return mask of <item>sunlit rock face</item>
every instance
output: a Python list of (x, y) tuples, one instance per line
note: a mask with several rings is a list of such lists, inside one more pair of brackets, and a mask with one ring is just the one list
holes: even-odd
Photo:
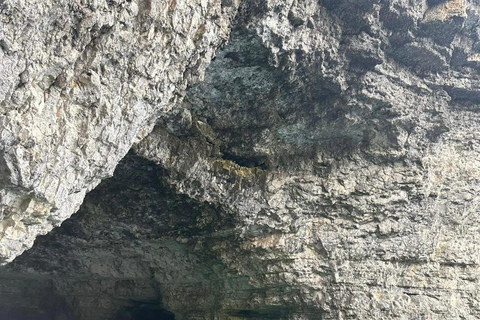
[(121, 1), (111, 0), (79, 1), (19, 1), (13, 0), (0, 3), (0, 69), (0, 138), (0, 206), (2, 213), (2, 237), (0, 241), (0, 263), (8, 262), (32, 245), (37, 234), (45, 234), (77, 210), (85, 194), (112, 173), (119, 160), (126, 154), (133, 144), (147, 135), (159, 114), (170, 111), (181, 100), (187, 85), (199, 80), (218, 46), (228, 38), (230, 21), (236, 11), (236, 3), (223, 4), (218, 1), (153, 1), (149, 0)]
[[(476, 319), (480, 317), (479, 262), (480, 127), (478, 117), (480, 98), (480, 4), (477, 0), (423, 1), (388, 0), (244, 1), (153, 2), (108, 2), (101, 13), (97, 2), (70, 8), (55, 7), (46, 11), (72, 14), (85, 7), (101, 20), (114, 13), (105, 36), (94, 37), (95, 58), (85, 55), (82, 61), (100, 61), (97, 70), (82, 62), (80, 72), (70, 77), (80, 85), (56, 87), (58, 75), (43, 89), (38, 76), (19, 76), (28, 69), (21, 58), (32, 49), (45, 60), (27, 60), (43, 69), (57, 52), (47, 43), (40, 49), (34, 39), (1, 41), (3, 53), (0, 92), (2, 97), (0, 174), (3, 233), (0, 243), (3, 260), (8, 262), (30, 245), (36, 235), (67, 219), (83, 201), (84, 194), (110, 173), (129, 149), (133, 149), (110, 178), (89, 194), (79, 212), (45, 237), (38, 238), (35, 247), (1, 270), (0, 311), (13, 317), (35, 314), (62, 319), (387, 319)], [(77, 110), (77, 100), (85, 98), (84, 86), (95, 89), (108, 108), (98, 101), (94, 118)], [(6, 2), (3, 23), (13, 31), (24, 22), (10, 18), (21, 4)], [(70, 56), (74, 42), (91, 38), (79, 32), (61, 51)], [(62, 130), (64, 136), (36, 135), (32, 128)], [(48, 197), (41, 181), (60, 180)], [(31, 22), (37, 37), (46, 37), (38, 23)], [(53, 302), (45, 303), (43, 292), (51, 292)], [(75, 157), (65, 156), (62, 150), (78, 150)], [(60, 118), (49, 116), (52, 110), (60, 110)], [(77, 136), (85, 128), (83, 144)], [(112, 52), (123, 52), (120, 61)], [(91, 69), (90, 78), (81, 75)]]

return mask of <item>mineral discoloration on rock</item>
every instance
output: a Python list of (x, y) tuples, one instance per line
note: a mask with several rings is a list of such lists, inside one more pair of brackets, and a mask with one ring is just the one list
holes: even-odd
[(460, 18), (464, 18), (467, 16), (466, 7), (466, 0), (448, 0), (435, 5), (434, 5), (425, 12), (424, 22), (439, 21), (444, 22), (455, 17)]
[[(130, 233), (141, 248), (150, 246), (143, 256), (155, 262), (128, 266), (133, 282), (124, 286), (133, 292), (147, 282), (141, 291), (181, 319), (475, 319), (480, 317), (478, 232), (480, 127), (477, 120), (480, 83), (478, 79), (479, 25), (478, 1), (405, 1), (401, 0), (273, 1), (178, 2), (159, 5), (148, 2), (123, 4), (94, 19), (108, 19), (110, 13), (131, 21), (95, 31), (77, 34), (71, 48), (87, 48), (69, 77), (68, 67), (56, 64), (15, 77), (3, 76), (0, 89), (5, 101), (3, 153), (0, 162), (3, 212), (2, 254), (7, 261), (22, 250), (14, 246), (24, 245), (38, 233), (70, 215), (88, 190), (106, 176), (132, 145), (136, 155), (128, 170), (149, 168), (178, 197), (196, 204), (185, 212), (178, 204), (156, 199), (160, 192), (152, 186), (145, 187), (120, 173), (114, 183), (134, 188), (115, 196), (115, 188), (102, 188), (84, 206), (100, 219), (84, 217), (69, 222), (80, 228), (101, 230), (114, 215), (107, 204), (94, 209), (89, 202), (98, 203), (103, 193), (125, 216), (136, 223), (115, 223), (108, 227), (118, 238), (106, 237), (104, 245), (94, 246), (89, 259), (80, 250), (68, 259), (85, 267), (84, 278), (107, 275), (111, 282), (125, 280), (117, 264), (128, 258), (129, 245), (120, 235)], [(30, 253), (40, 259), (17, 261), (8, 272), (8, 277), (36, 276), (28, 267), (58, 271), (68, 279), (75, 269), (44, 261), (42, 255), (56, 256), (98, 237), (58, 231), (49, 237), (59, 248), (44, 243)], [(13, 106), (24, 107), (22, 91), (44, 98), (39, 118), (48, 120), (68, 138), (31, 140), (32, 108), (21, 112)], [(110, 134), (86, 134), (78, 156), (51, 163), (41, 158), (75, 150), (69, 136), (81, 130)], [(28, 63), (20, 61), (22, 48), (6, 41), (2, 49), (10, 57), (1, 64), (8, 70), (27, 69)], [(119, 240), (120, 252), (107, 266), (97, 269), (105, 243)], [(69, 188), (51, 187), (51, 197), (34, 180), (68, 177)], [(231, 29), (228, 43), (220, 48), (206, 71), (204, 81), (197, 83), (196, 79)], [(112, 73), (87, 67), (101, 55)], [(110, 101), (112, 109), (93, 108), (91, 117), (84, 109), (97, 101)], [(159, 206), (169, 207), (147, 226), (142, 221)], [(131, 56), (115, 56), (113, 48), (129, 43)], [(196, 280), (216, 290), (204, 297), (193, 284)], [(93, 302), (91, 306), (112, 314), (126, 303), (105, 307)], [(62, 288), (78, 286), (68, 281), (53, 284), (65, 296)], [(78, 108), (63, 116), (65, 99)], [(173, 272), (178, 261), (191, 266)], [(86, 308), (73, 307), (73, 312), (82, 315)], [(166, 246), (149, 243), (151, 236)], [(50, 54), (48, 45), (37, 54)], [(175, 283), (184, 276), (185, 286)], [(101, 151), (106, 140), (109, 150)]]
[[(479, 272), (475, 235), (478, 222), (476, 215), (479, 170), (476, 154), (478, 127), (475, 116), (477, 72), (466, 64), (462, 67), (450, 65), (452, 51), (469, 44), (463, 41), (461, 27), (448, 46), (431, 35), (419, 9), (396, 4), (396, 13), (404, 19), (415, 17), (419, 27), (408, 39), (400, 40), (398, 31), (380, 22), (389, 20), (393, 3), (360, 2), (356, 11), (348, 11), (342, 2), (328, 7), (333, 14), (323, 11), (330, 19), (322, 19), (322, 30), (337, 30), (330, 35), (322, 31), (323, 41), (311, 48), (291, 46), (281, 29), (282, 14), (273, 17), (266, 14), (245, 30), (234, 30), (229, 44), (221, 50), (207, 72), (206, 80), (190, 90), (185, 107), (211, 127), (209, 136), (197, 139), (211, 142), (213, 153), (199, 153), (173, 131), (164, 130), (162, 124), (134, 148), (137, 152), (172, 172), (168, 179), (180, 191), (200, 200), (219, 204), (235, 215), (241, 238), (231, 242), (224, 240), (216, 256), (248, 278), (254, 287), (288, 287), (290, 291), (272, 293), (252, 307), (289, 305), (292, 311), (301, 308), (315, 310), (289, 314), (291, 319), (360, 319), (420, 317), (438, 319), (477, 318), (478, 291), (471, 275)], [(256, 171), (251, 185), (233, 169), (227, 178), (218, 173), (215, 165), (220, 157)], [(363, 8), (366, 33), (352, 36), (351, 14), (360, 15)], [(170, 150), (182, 150), (182, 156), (174, 159), (164, 156)], [(168, 142), (173, 140), (186, 147), (171, 147)], [(245, 49), (257, 46), (256, 55)], [(460, 221), (474, 221), (469, 227)], [(323, 65), (332, 67), (320, 73)]]

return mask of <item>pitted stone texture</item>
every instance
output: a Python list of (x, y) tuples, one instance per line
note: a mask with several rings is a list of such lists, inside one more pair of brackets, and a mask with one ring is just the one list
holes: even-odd
[[(403, 1), (327, 1), (310, 23), (295, 19), (295, 12), (306, 3), (270, 4), (277, 9), (254, 16), (254, 22), (234, 28), (229, 44), (219, 52), (207, 71), (205, 81), (190, 90), (182, 111), (192, 121), (186, 126), (168, 118), (134, 148), (137, 153), (154, 161), (170, 172), (168, 179), (179, 191), (199, 200), (217, 204), (234, 215), (240, 237), (215, 246), (213, 251), (227, 266), (248, 277), (257, 290), (272, 289), (262, 297), (250, 302), (250, 308), (289, 306), (293, 310), (305, 310), (285, 317), (291, 319), (478, 319), (480, 257), (477, 251), (479, 221), (477, 214), (480, 168), (477, 158), (480, 130), (476, 115), (478, 107), (478, 72), (465, 56), (453, 58), (452, 52), (475, 52), (473, 25), (464, 22), (479, 19), (473, 2), (461, 2), (465, 11), (434, 21), (424, 19), (433, 6)], [(317, 35), (324, 41), (311, 45), (301, 37), (289, 38), (295, 28), (311, 28), (309, 39)], [(440, 38), (432, 23), (444, 23), (444, 38)], [(440, 7), (453, 8), (452, 3)]]
[[(220, 205), (233, 215), (239, 237), (223, 239), (212, 247), (212, 251), (229, 267), (248, 277), (257, 290), (269, 292), (262, 299), (250, 301), (248, 306), (252, 311), (266, 306), (273, 307), (287, 306), (291, 310), (305, 309), (314, 310), (312, 314), (299, 312), (304, 319), (334, 319), (345, 317), (360, 319), (407, 319), (421, 309), (421, 317), (436, 319), (474, 319), (479, 316), (477, 308), (479, 293), (477, 287), (480, 257), (477, 252), (478, 240), (477, 233), (479, 222), (477, 215), (480, 169), (475, 153), (466, 143), (458, 143), (461, 132), (449, 132), (440, 142), (433, 144), (417, 159), (412, 155), (391, 159), (382, 163), (368, 154), (341, 159), (318, 155), (318, 159), (306, 163), (299, 160), (297, 169), (265, 172), (261, 169), (241, 167), (230, 161), (209, 156), (208, 142), (204, 144), (206, 153), (199, 153), (201, 143), (187, 139), (183, 142), (156, 129), (139, 147), (138, 151), (170, 170), (170, 179), (177, 189), (197, 199)], [(468, 129), (478, 133), (476, 126)], [(193, 153), (191, 146), (198, 146)], [(176, 150), (175, 156), (168, 150)], [(286, 318), (296, 319), (292, 314)]]
[[(248, 280), (248, 294), (240, 290), (240, 297), (223, 288), (232, 296), (194, 315), (201, 319), (318, 319), (475, 319), (480, 318), (478, 217), (480, 166), (478, 159), (480, 128), (477, 117), (480, 85), (476, 56), (480, 53), (478, 1), (326, 0), (253, 1), (241, 1), (229, 43), (219, 52), (207, 71), (204, 82), (189, 88), (184, 101), (178, 101), (173, 110), (159, 108), (156, 128), (134, 147), (135, 153), (156, 163), (166, 179), (176, 190), (200, 203), (206, 202), (218, 209), (191, 223), (221, 221), (209, 230), (211, 237), (203, 237), (202, 228), (178, 234), (186, 226), (172, 225), (170, 239), (207, 256), (231, 273)], [(51, 202), (17, 197), (24, 189), (15, 189), (1, 195), (24, 212), (46, 211)], [(165, 302), (178, 317), (190, 317), (181, 311), (203, 299), (203, 295), (180, 302), (181, 295), (174, 295)], [(9, 237), (22, 237), (21, 217), (13, 215), (4, 224), (16, 227)], [(79, 83), (98, 83), (95, 73), (77, 75)], [(91, 95), (74, 95), (86, 104), (98, 92), (91, 86)], [(3, 171), (8, 173), (10, 160), (7, 152), (1, 161)], [(11, 92), (12, 80), (6, 77), (1, 92)], [(129, 108), (128, 116), (134, 123), (142, 113)], [(11, 71), (23, 64), (9, 61), (5, 63)], [(137, 10), (149, 12), (148, 2), (143, 2)], [(98, 153), (99, 160), (110, 161), (110, 155)], [(104, 271), (114, 273), (118, 268), (114, 263)], [(138, 201), (145, 206), (147, 192)], [(146, 60), (141, 60), (133, 69), (143, 66)], [(41, 86), (52, 82), (47, 76)], [(171, 13), (172, 24), (179, 20)], [(125, 71), (115, 67), (120, 76)]]
[(199, 80), (218, 46), (228, 37), (230, 20), (236, 11), (236, 4), (222, 5), (217, 1), (100, 1), (3, 1), (1, 5), (0, 65), (1, 69), (0, 94), (1, 111), (0, 118), (0, 207), (2, 211), (0, 245), (0, 259), (2, 263), (10, 261), (33, 243), (37, 234), (43, 234), (66, 219), (77, 210), (85, 194), (112, 173), (117, 163), (127, 152), (133, 143), (144, 137), (150, 130), (159, 112), (168, 112), (181, 97), (188, 84)]

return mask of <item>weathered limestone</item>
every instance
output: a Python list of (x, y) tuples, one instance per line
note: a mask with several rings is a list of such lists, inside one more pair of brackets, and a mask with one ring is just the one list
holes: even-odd
[(436, 21), (444, 22), (448, 20), (456, 17), (463, 18), (467, 18), (466, 5), (466, 0), (449, 0), (440, 3), (436, 5), (434, 5), (426, 11), (424, 19), (425, 22)]
[[(1, 94), (5, 108), (0, 169), (4, 213), (4, 262), (19, 254), (36, 236), (68, 217), (83, 200), (84, 193), (109, 174), (133, 144), (133, 151), (119, 167), (114, 177), (94, 191), (79, 214), (39, 242), (33, 249), (0, 272), (9, 281), (0, 292), (28, 286), (28, 279), (43, 279), (24, 304), (13, 310), (8, 307), (13, 298), (0, 301), (0, 311), (42, 310), (37, 293), (47, 287), (54, 291), (62, 308), (48, 307), (45, 312), (81, 319), (139, 318), (138, 312), (152, 312), (169, 319), (287, 319), (474, 319), (480, 318), (479, 192), (480, 164), (479, 88), (480, 18), (478, 1), (335, 0), (181, 2), (124, 2), (107, 8), (108, 15), (90, 7), (95, 19), (113, 19), (78, 34), (61, 51), (68, 55), (76, 43), (92, 38), (94, 46), (79, 57), (80, 68), (65, 63), (67, 82), (55, 66), (19, 76), (28, 65), (21, 42), (3, 42)], [(36, 70), (58, 54), (47, 45), (36, 53), (42, 56)], [(47, 188), (42, 179), (60, 179), (65, 186)], [(51, 135), (32, 132), (51, 124)], [(41, 107), (27, 99), (39, 95)], [(86, 281), (88, 294), (79, 282)], [(75, 85), (57, 86), (74, 80)], [(67, 12), (84, 12), (79, 7)], [(228, 35), (228, 42), (216, 50)]]
[(0, 259), (6, 263), (31, 246), (37, 234), (45, 234), (77, 210), (87, 192), (112, 173), (116, 165), (134, 143), (148, 134), (159, 112), (168, 112), (181, 98), (187, 85), (200, 79), (216, 48), (228, 38), (230, 21), (236, 10), (235, 0), (228, 5), (213, 1), (103, 1), (4, 1), (1, 5), (0, 39), (1, 47), (0, 122), (1, 222)]

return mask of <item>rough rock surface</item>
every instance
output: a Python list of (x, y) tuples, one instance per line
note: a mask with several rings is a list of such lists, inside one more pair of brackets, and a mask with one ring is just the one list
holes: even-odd
[[(215, 206), (196, 202), (184, 195), (176, 194), (163, 178), (164, 173), (156, 168), (155, 164), (130, 154), (118, 167), (113, 178), (102, 184), (88, 195), (80, 211), (69, 220), (49, 234), (38, 239), (34, 247), (0, 271), (0, 314), (10, 319), (23, 315), (37, 315), (49, 320), (64, 317), (72, 319), (165, 319), (174, 312), (176, 319), (202, 318), (219, 309), (225, 299), (231, 304), (234, 299), (241, 300), (253, 290), (247, 278), (227, 269), (220, 260), (206, 250), (192, 246), (195, 239), (209, 240), (220, 236), (220, 230), (224, 230), (223, 238), (229, 236), (228, 228), (232, 227), (231, 217)], [(52, 293), (46, 298), (39, 291)], [(233, 314), (241, 310), (225, 311)]]
[[(2, 114), (0, 172), (3, 213), (2, 260), (9, 261), (32, 243), (34, 237), (70, 216), (83, 199), (83, 195), (110, 172), (133, 144), (133, 153), (118, 168), (114, 176), (91, 193), (79, 214), (39, 241), (34, 248), (0, 271), (2, 278), (0, 309), (14, 316), (27, 312), (82, 319), (133, 319), (152, 314), (158, 318), (197, 319), (480, 319), (480, 219), (478, 213), (480, 185), (480, 128), (478, 117), (480, 98), (480, 4), (477, 0), (421, 1), (392, 0), (254, 1), (231, 1), (171, 2), (163, 18), (150, 12), (154, 2), (125, 2), (106, 9), (107, 14), (90, 7), (92, 14), (103, 20), (115, 11), (111, 24), (118, 27), (111, 41), (93, 36), (100, 60), (109, 65), (105, 87), (84, 83), (110, 105), (90, 118), (84, 113), (64, 110), (79, 105), (86, 109), (89, 94), (69, 86), (56, 88), (60, 73), (49, 78), (44, 71), (57, 53), (47, 42), (41, 50), (31, 34), (25, 41), (2, 41), (1, 80)], [(134, 26), (148, 24), (148, 17), (159, 24), (171, 22), (169, 31), (152, 28), (159, 39), (173, 32), (184, 44), (167, 64), (162, 59), (175, 47), (168, 42), (152, 46), (147, 26), (142, 33)], [(171, 66), (143, 82), (151, 91), (138, 93), (136, 73), (147, 72), (164, 64)], [(1, 18), (8, 31), (11, 16), (29, 11), (13, 11), (16, 4), (7, 2)], [(55, 294), (55, 303), (46, 306), (39, 297), (46, 288)], [(36, 281), (25, 302), (11, 307), (32, 281)], [(197, 19), (199, 27), (186, 34), (177, 28)], [(203, 78), (202, 71), (231, 29), (228, 41), (216, 53)], [(61, 187), (47, 189), (42, 179), (62, 181)], [(132, 50), (115, 66), (114, 48), (122, 52)], [(50, 125), (62, 134), (34, 135)], [(88, 33), (74, 32), (77, 42), (92, 36)], [(71, 77), (82, 84), (86, 77), (74, 72)], [(83, 125), (87, 127), (82, 144), (77, 142)], [(61, 48), (70, 56), (74, 41)], [(37, 67), (23, 75), (29, 60)], [(80, 58), (82, 71), (87, 72), (86, 58)], [(59, 121), (51, 110), (63, 110)], [(101, 64), (89, 78), (93, 84)], [(35, 96), (43, 96), (44, 104), (36, 104)], [(122, 13), (134, 20), (123, 24)], [(42, 40), (46, 36), (41, 29), (35, 34)], [(39, 52), (27, 51), (31, 42)], [(127, 28), (128, 37), (122, 38), (122, 28)], [(148, 53), (154, 58), (135, 59)]]
[(236, 12), (235, 3), (223, 5), (217, 1), (200, 0), (158, 1), (106, 1), (19, 1), (13, 0), (0, 3), (0, 56), (1, 60), (0, 93), (1, 112), (0, 117), (0, 200), (2, 216), (2, 232), (0, 244), (0, 259), (6, 263), (31, 246), (37, 234), (43, 234), (69, 217), (82, 203), (85, 194), (111, 173), (133, 144), (148, 133), (159, 113), (167, 112), (180, 100), (188, 84), (199, 79), (218, 46), (228, 37), (230, 20)]

